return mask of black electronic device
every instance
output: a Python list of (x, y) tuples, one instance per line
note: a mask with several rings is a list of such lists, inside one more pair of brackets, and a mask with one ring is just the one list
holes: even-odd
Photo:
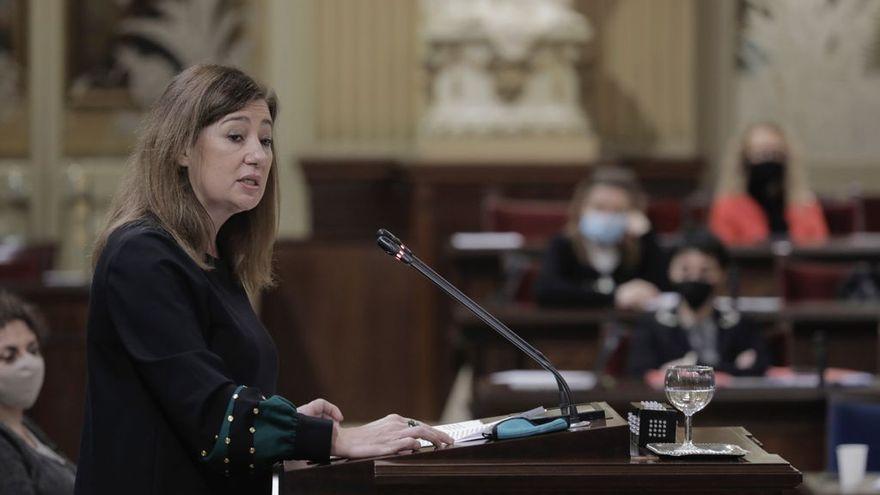
[(628, 414), (628, 420), (630, 428), (631, 449), (643, 448), (650, 443), (674, 443), (676, 439), (676, 430), (677, 420), (680, 414), (677, 410), (667, 404), (653, 401), (631, 402), (631, 410)]

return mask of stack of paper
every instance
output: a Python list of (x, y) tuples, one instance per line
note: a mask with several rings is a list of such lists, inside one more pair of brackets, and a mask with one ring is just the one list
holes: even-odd
[[(461, 422), (437, 426), (433, 427), (451, 436), (458, 443), (484, 439), (483, 433), (487, 434), (491, 432), (493, 426), (507, 419), (514, 417), (523, 417), (531, 419), (547, 411), (542, 407), (538, 407), (514, 416), (508, 416), (492, 422), (484, 422), (480, 420), (469, 420)], [(432, 445), (430, 441), (420, 439), (421, 446), (426, 447)]]
[(516, 232), (460, 232), (452, 235), (451, 240), (451, 244), (454, 248), (463, 250), (486, 249), (519, 249), (523, 247), (525, 240), (521, 234)]
[[(499, 385), (506, 385), (513, 390), (528, 391), (554, 390), (558, 388), (555, 378), (552, 374), (544, 370), (509, 370), (490, 374), (491, 383)], [(573, 370), (560, 371), (571, 390), (591, 390), (596, 384), (597, 380), (595, 374), (587, 371)]]

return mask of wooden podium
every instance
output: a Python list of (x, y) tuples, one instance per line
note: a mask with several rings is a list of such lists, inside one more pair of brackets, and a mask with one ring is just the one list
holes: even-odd
[(281, 494), (418, 494), (575, 493), (614, 493), (624, 494), (675, 493), (772, 494), (791, 493), (801, 482), (801, 473), (779, 456), (767, 453), (747, 431), (738, 427), (696, 428), (695, 441), (735, 443), (750, 451), (748, 455), (740, 459), (662, 460), (652, 456), (630, 456), (629, 428), (625, 420), (605, 403), (600, 403), (606, 414), (605, 420), (595, 420), (586, 427), (534, 437), (501, 441), (477, 441), (458, 444), (446, 449), (425, 448), (412, 454), (357, 460), (342, 460), (320, 465), (299, 461), (286, 461), (280, 474)]

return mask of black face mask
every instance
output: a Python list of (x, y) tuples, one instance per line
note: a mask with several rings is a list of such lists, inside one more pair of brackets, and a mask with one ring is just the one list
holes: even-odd
[(770, 229), (773, 233), (787, 232), (787, 224), (784, 217), (785, 207), (785, 165), (782, 161), (764, 161), (747, 165), (748, 175), (748, 192), (759, 204), (767, 216)]
[(692, 280), (673, 284), (673, 290), (679, 293), (686, 303), (693, 309), (697, 309), (703, 306), (712, 294), (715, 286), (702, 280)]
[(784, 190), (783, 190), (785, 175), (785, 164), (780, 161), (761, 161), (763, 162), (753, 163), (748, 165), (749, 177), (748, 183), (749, 193), (757, 197), (773, 198), (783, 196)]

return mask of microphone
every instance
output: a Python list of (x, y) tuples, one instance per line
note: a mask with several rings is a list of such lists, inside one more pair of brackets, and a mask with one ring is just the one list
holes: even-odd
[(816, 357), (816, 364), (818, 375), (818, 389), (824, 389), (826, 385), (825, 378), (825, 372), (827, 368), (827, 346), (826, 333), (824, 329), (820, 329), (815, 332), (812, 339), (813, 341), (814, 352)]
[(560, 397), (560, 410), (562, 417), (566, 419), (570, 425), (580, 421), (576, 407), (573, 402), (569, 385), (559, 372), (541, 352), (523, 339), (508, 327), (424, 263), (407, 248), (396, 236), (386, 229), (380, 229), (377, 233), (377, 243), (386, 253), (407, 265), (412, 267), (439, 287), (445, 292), (468, 309), (500, 335), (554, 376), (558, 386)]

